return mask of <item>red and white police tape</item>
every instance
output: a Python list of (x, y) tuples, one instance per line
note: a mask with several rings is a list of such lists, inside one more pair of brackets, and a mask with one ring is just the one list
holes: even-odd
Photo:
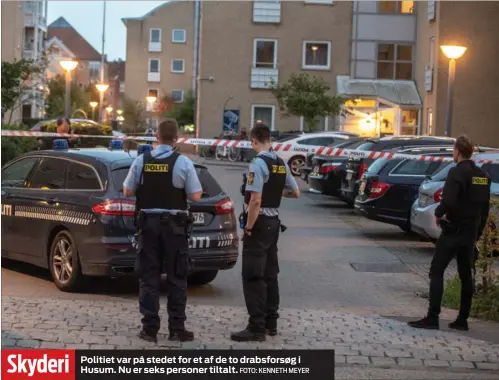
[[(306, 146), (288, 143), (279, 143), (277, 142), (272, 144), (274, 152), (283, 152), (312, 153), (328, 156), (345, 157), (353, 157), (375, 159), (381, 158), (396, 159), (405, 159), (427, 161), (453, 161), (450, 157), (424, 155), (418, 155), (388, 152), (365, 151), (321, 146)], [(4, 136), (27, 137), (50, 137), (73, 138), (97, 138), (121, 140), (130, 140), (154, 142), (158, 140), (155, 137), (147, 136), (125, 136), (93, 135), (70, 134), (43, 132), (8, 130), (2, 130), (0, 135)], [(176, 144), (184, 144), (217, 147), (238, 148), (252, 149), (251, 144), (248, 140), (201, 139), (203, 138), (179, 138)], [(499, 149), (497, 158), (490, 160), (474, 160), (479, 163), (499, 163)]]

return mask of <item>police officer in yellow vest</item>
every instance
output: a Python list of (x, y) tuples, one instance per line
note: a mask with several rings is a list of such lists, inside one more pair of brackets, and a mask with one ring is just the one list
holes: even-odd
[(259, 123), (250, 132), (251, 144), (257, 155), (250, 165), (246, 184), (243, 184), (244, 189), (244, 212), (241, 219), (244, 228), (242, 262), (243, 289), (247, 308), (249, 315), (249, 322), (246, 329), (232, 334), (231, 339), (237, 341), (265, 341), (266, 333), (272, 336), (277, 334), (277, 325), (279, 301), (278, 276), (279, 271), (277, 245), (281, 226), (279, 218), (279, 209), (282, 197), (296, 198), (300, 196), (299, 189), (285, 162), (271, 151), (271, 137), (270, 130), (266, 125)]
[(156, 136), (160, 145), (155, 149), (137, 157), (132, 165), (123, 185), (125, 196), (136, 196), (136, 218), (138, 249), (136, 265), (136, 271), (139, 277), (139, 306), (142, 316), (142, 330), (138, 333), (141, 339), (152, 342), (157, 342), (157, 334), (160, 328), (159, 302), (160, 278), (164, 265), (167, 273), (168, 293), (169, 340), (178, 341), (192, 341), (195, 334), (185, 329), (187, 290), (187, 278), (190, 268), (190, 259), (188, 253), (188, 235), (192, 223), (188, 210), (187, 198), (195, 202), (201, 201), (202, 189), (192, 161), (188, 158), (175, 152), (172, 146), (176, 140), (178, 128), (175, 120), (166, 120), (159, 124)]
[(425, 318), (408, 323), (414, 328), (439, 329), (439, 317), (444, 287), (444, 272), (451, 260), (456, 257), (461, 285), (460, 309), (457, 319), (449, 325), (450, 328), (468, 331), (468, 319), (472, 302), (473, 292), (472, 270), (474, 263), (474, 256), (475, 244), (480, 237), (485, 227), (489, 212), (491, 182), (486, 173), (476, 166), (471, 159), (474, 148), (473, 143), (465, 136), (460, 136), (456, 141), (454, 147), (454, 161), (458, 164), (449, 171), (443, 190), (443, 196), (440, 204), (435, 211), (435, 216), (442, 231), (437, 243), (429, 274), (430, 280), (430, 297), (428, 314)]

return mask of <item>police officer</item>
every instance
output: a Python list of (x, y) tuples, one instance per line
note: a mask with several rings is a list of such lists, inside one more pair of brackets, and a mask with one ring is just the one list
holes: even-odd
[(473, 143), (465, 136), (460, 136), (455, 142), (453, 154), (457, 166), (451, 169), (444, 186), (442, 199), (435, 212), (436, 221), (443, 231), (437, 242), (429, 273), (430, 281), (430, 297), (428, 315), (423, 319), (408, 323), (414, 328), (439, 329), (439, 317), (444, 287), (444, 272), (453, 257), (456, 256), (461, 286), (460, 310), (457, 319), (449, 324), (449, 328), (468, 331), (468, 319), (472, 302), (473, 292), (473, 283), (472, 270), (474, 263), (475, 244), (480, 237), (486, 224), (489, 212), (490, 190), (491, 182), (487, 175), (471, 161), (473, 150)]
[(279, 301), (278, 276), (279, 269), (277, 244), (281, 227), (278, 210), (283, 196), (291, 198), (298, 198), (300, 194), (298, 187), (287, 166), (271, 149), (270, 129), (264, 124), (257, 124), (250, 132), (251, 145), (258, 155), (250, 165), (245, 190), (243, 222), (244, 228), (242, 262), (243, 291), (249, 316), (249, 322), (245, 330), (231, 334), (231, 339), (237, 341), (265, 341), (267, 333), (272, 336), (277, 334), (277, 325)]
[(188, 213), (187, 197), (195, 203), (201, 200), (202, 188), (191, 160), (175, 152), (172, 146), (177, 139), (178, 127), (175, 120), (166, 120), (160, 123), (156, 134), (159, 144), (157, 148), (137, 157), (133, 163), (123, 185), (125, 196), (136, 196), (137, 254), (136, 269), (139, 279), (139, 306), (142, 316), (142, 329), (138, 335), (141, 339), (152, 342), (157, 342), (157, 334), (160, 328), (159, 304), (160, 279), (164, 263), (166, 267), (168, 290), (169, 341), (192, 341), (195, 334), (185, 329), (187, 292), (187, 276), (190, 269), (190, 259), (188, 253), (188, 234), (191, 223)]

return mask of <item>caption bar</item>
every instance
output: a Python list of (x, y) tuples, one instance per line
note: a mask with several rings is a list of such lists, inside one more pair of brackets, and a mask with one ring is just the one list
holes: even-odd
[(180, 351), (171, 350), (159, 351), (154, 351), (76, 351), (76, 380), (104, 379), (148, 379), (169, 377), (175, 379), (201, 379), (209, 376), (224, 379), (261, 379), (270, 376), (277, 376), (296, 379), (326, 379), (330, 380), (334, 378), (334, 350), (315, 351), (273, 350), (262, 351), (250, 350), (210, 350)]

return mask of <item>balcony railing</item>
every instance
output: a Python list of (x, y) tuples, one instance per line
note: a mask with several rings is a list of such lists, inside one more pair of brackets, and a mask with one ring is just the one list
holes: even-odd
[(264, 64), (260, 63), (252, 65), (251, 69), (250, 82), (250, 87), (257, 89), (270, 89), (272, 84), (277, 84), (279, 71), (276, 65), (270, 64)]
[(281, 19), (281, 4), (280, 0), (254, 0), (253, 3), (253, 22), (258, 23), (280, 23)]
[(434, 68), (427, 66), (425, 70), (425, 89), (427, 92), (431, 92), (433, 88), (433, 69)]
[(148, 82), (156, 82), (154, 83), (160, 82), (160, 72), (149, 72), (148, 75)]

